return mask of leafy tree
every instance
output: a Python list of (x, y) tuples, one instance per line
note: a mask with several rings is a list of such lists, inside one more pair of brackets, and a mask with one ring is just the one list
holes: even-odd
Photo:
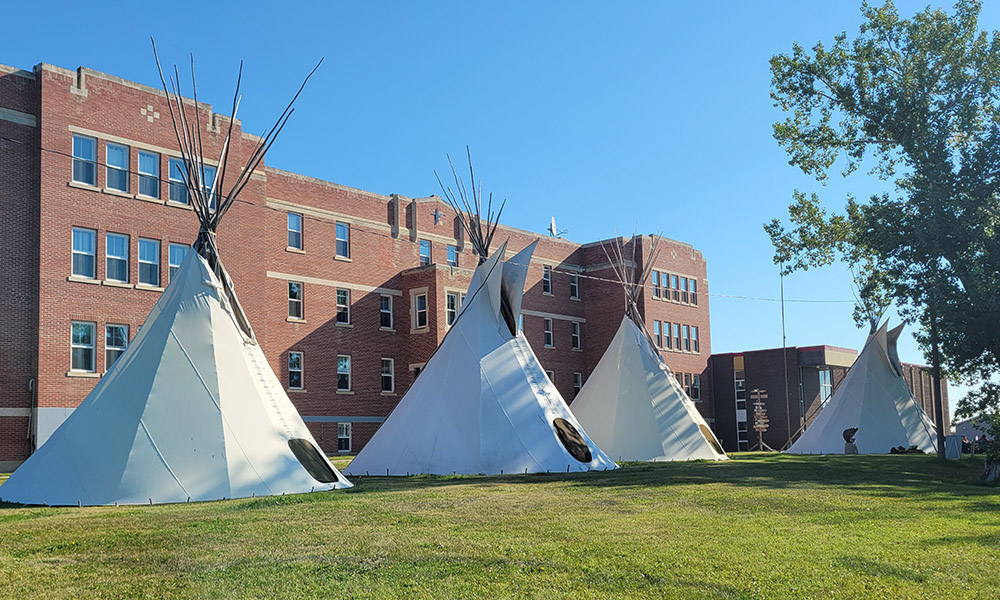
[[(876, 279), (871, 289), (897, 302), (904, 317), (922, 324), (918, 339), (927, 350), (932, 322), (936, 325), (942, 356), (953, 377), (983, 381), (1000, 366), (1000, 102), (1000, 34), (978, 29), (979, 0), (958, 0), (952, 13), (930, 8), (903, 20), (890, 0), (880, 7), (862, 3), (863, 22), (858, 36), (849, 42), (846, 32), (836, 36), (829, 47), (819, 42), (810, 51), (795, 43), (790, 53), (772, 57), (772, 99), (789, 116), (774, 126), (774, 136), (790, 157), (790, 163), (824, 183), (836, 163), (845, 177), (865, 166), (869, 174), (894, 183), (894, 191), (859, 202), (849, 198), (843, 214), (826, 215), (816, 198), (797, 193), (789, 214), (796, 227), (787, 232), (777, 220), (766, 226), (776, 246), (775, 260), (791, 270), (820, 266), (839, 258)], [(982, 388), (996, 406), (1000, 396)]]

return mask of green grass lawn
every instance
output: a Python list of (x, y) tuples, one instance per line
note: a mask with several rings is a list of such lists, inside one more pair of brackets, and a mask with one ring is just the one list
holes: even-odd
[(0, 598), (331, 598), (474, 597), (593, 598), (630, 597), (755, 598), (881, 598), (1000, 597), (1000, 488), (979, 484), (982, 462), (967, 459), (940, 464), (932, 456), (823, 457), (743, 454), (721, 463), (629, 464), (617, 471), (603, 473), (489, 477), (364, 478), (350, 491), (184, 505), (122, 508), (0, 508)]

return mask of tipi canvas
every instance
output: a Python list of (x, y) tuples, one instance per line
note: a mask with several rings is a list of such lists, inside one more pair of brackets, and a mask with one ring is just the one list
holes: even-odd
[(222, 284), (202, 257), (191, 251), (129, 347), (76, 410), (0, 488), (0, 499), (24, 504), (87, 505), (166, 503), (297, 493), (350, 486), (321, 453), (257, 344), (243, 336), (226, 299)]
[(626, 315), (609, 346), (591, 375), (571, 405), (572, 411), (593, 440), (610, 455), (617, 459), (633, 461), (678, 461), (700, 459), (723, 460), (727, 457), (706, 422), (640, 328)]
[(658, 237), (653, 236), (646, 270), (636, 273), (636, 251), (640, 239), (632, 238), (632, 260), (626, 260), (621, 239), (617, 237), (604, 248), (625, 293), (625, 313), (617, 332), (591, 375), (571, 405), (572, 411), (597, 444), (615, 458), (634, 461), (675, 461), (699, 459), (723, 460), (727, 457), (704, 419), (661, 358), (644, 326), (638, 307), (638, 302), (656, 256)]
[(891, 448), (902, 446), (906, 448), (913, 446), (926, 452), (933, 452), (936, 447), (936, 435), (933, 423), (921, 407), (913, 398), (904, 380), (896, 349), (897, 340), (902, 330), (902, 324), (889, 332), (884, 324), (871, 334), (864, 348), (832, 397), (813, 422), (786, 452), (800, 454), (841, 454), (845, 452), (844, 430), (856, 428), (855, 443), (859, 454), (888, 454)]
[(220, 258), (215, 236), (219, 223), (247, 182), (291, 112), (291, 103), (273, 129), (260, 141), (226, 196), (222, 195), (237, 100), (218, 164), (219, 177), (206, 186), (201, 123), (188, 118), (186, 104), (176, 87), (167, 96), (184, 164), (183, 181), (201, 228), (196, 241), (133, 341), (81, 404), (50, 437), (0, 488), (0, 499), (10, 503), (59, 505), (154, 504), (297, 493), (351, 486), (324, 456), (265, 359)]
[(481, 192), (472, 184), (473, 202), (468, 201), (465, 187), (456, 175), (456, 186), (465, 210), (450, 190), (441, 185), (480, 260), (457, 319), (401, 401), (345, 471), (351, 475), (464, 474), (505, 474), (616, 469), (615, 463), (591, 441), (545, 373), (518, 326), (525, 280), (536, 241), (505, 262), (505, 243), (490, 257), (489, 250), (501, 209), (494, 218), (490, 201), (485, 219), (481, 218)]

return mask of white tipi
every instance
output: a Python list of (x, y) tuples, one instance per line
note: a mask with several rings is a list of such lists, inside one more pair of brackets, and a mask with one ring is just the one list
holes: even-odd
[(496, 226), (491, 210), (483, 228), (477, 196), (474, 215), (463, 194), (466, 210), (464, 214), (453, 197), (449, 196), (480, 259), (459, 316), (408, 392), (346, 470), (349, 475), (466, 474), (489, 474), (580, 471), (616, 469), (616, 465), (584, 432), (553, 384), (549, 380), (517, 324), (528, 267), (537, 240), (508, 261), (503, 261), (505, 243), (490, 257), (487, 252)]
[(891, 448), (902, 446), (906, 448), (913, 446), (926, 452), (934, 452), (937, 439), (933, 422), (913, 398), (903, 378), (896, 347), (903, 324), (887, 332), (887, 324), (882, 324), (868, 339), (862, 351), (832, 397), (813, 422), (786, 452), (798, 454), (841, 454), (845, 452), (845, 430), (856, 428), (855, 443), (859, 454), (888, 454)]
[[(177, 91), (174, 95), (185, 141), (178, 140), (187, 165), (186, 186), (202, 228), (197, 241), (132, 342), (83, 402), (36, 452), (0, 487), (0, 500), (25, 504), (74, 505), (151, 504), (286, 494), (350, 487), (349, 483), (323, 455), (268, 364), (240, 306), (214, 243), (217, 224), (264, 153), (255, 156), (241, 173), (229, 196), (219, 201), (218, 211), (209, 205), (225, 175), (207, 190), (203, 185), (203, 159), (188, 142), (190, 134), (183, 101)], [(230, 138), (227, 134), (219, 171), (224, 174)], [(270, 135), (259, 146), (266, 150)]]
[[(698, 459), (725, 460), (726, 455), (702, 416), (673, 375), (652, 343), (638, 309), (638, 299), (655, 258), (657, 238), (654, 237), (650, 257), (643, 272), (636, 277), (634, 251), (631, 266), (627, 266), (620, 238), (611, 243), (613, 256), (609, 258), (625, 291), (626, 309), (620, 327), (595, 369), (571, 405), (571, 409), (596, 443), (614, 458), (638, 461), (674, 461)], [(633, 250), (639, 244), (638, 240), (632, 239)]]

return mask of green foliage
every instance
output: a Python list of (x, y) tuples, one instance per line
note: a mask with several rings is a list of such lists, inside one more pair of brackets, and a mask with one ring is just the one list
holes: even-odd
[(987, 460), (993, 463), (1000, 463), (1000, 420), (1000, 414), (995, 407), (1000, 406), (1000, 384), (993, 382), (985, 382), (979, 388), (968, 393), (956, 411), (956, 417), (974, 419), (977, 427), (986, 432), (994, 442), (987, 447), (986, 454)]
[(952, 13), (930, 8), (903, 20), (890, 0), (880, 7), (862, 3), (864, 22), (856, 39), (840, 33), (829, 47), (818, 43), (810, 51), (795, 43), (790, 53), (772, 57), (772, 98), (789, 116), (774, 126), (774, 136), (790, 157), (790, 163), (825, 182), (833, 165), (841, 163), (845, 177), (864, 165), (873, 165), (868, 174), (894, 182), (895, 191), (860, 203), (850, 199), (843, 215), (825, 216), (817, 199), (798, 194), (789, 215), (797, 227), (787, 233), (776, 220), (767, 226), (776, 247), (776, 262), (789, 257), (791, 269), (827, 264), (837, 255), (853, 266), (872, 260), (882, 274), (874, 285), (898, 304), (904, 317), (924, 326), (917, 339), (927, 348), (930, 320), (937, 321), (943, 358), (951, 375), (981, 382), (1000, 367), (1000, 194), (1000, 34), (978, 29), (979, 1), (959, 0)]
[(952, 596), (1000, 597), (1000, 555), (993, 551), (1000, 540), (1000, 488), (980, 483), (981, 460), (939, 462), (932, 456), (810, 456), (741, 453), (728, 462), (632, 463), (615, 472), (491, 477), (362, 478), (354, 491), (162, 506), (70, 508), (6, 508), (0, 544), (0, 598), (577, 598), (938, 598), (943, 588)]

